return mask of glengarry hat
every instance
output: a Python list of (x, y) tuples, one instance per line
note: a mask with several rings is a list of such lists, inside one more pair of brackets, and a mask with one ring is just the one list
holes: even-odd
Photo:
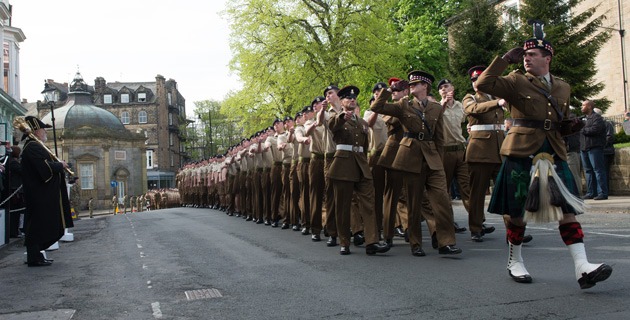
[(434, 76), (424, 71), (419, 70), (415, 70), (408, 73), (409, 84), (417, 84), (415, 83), (425, 82), (431, 85), (435, 80)]

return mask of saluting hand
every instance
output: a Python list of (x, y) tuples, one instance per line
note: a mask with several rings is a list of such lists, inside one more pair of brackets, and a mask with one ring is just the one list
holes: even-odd
[(521, 47), (516, 47), (511, 49), (501, 57), (510, 64), (515, 64), (521, 62), (524, 54), (524, 49)]

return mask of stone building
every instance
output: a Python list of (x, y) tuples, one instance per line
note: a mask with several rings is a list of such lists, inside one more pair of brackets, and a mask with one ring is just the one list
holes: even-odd
[(107, 82), (103, 77), (96, 77), (93, 95), (95, 105), (109, 111), (118, 117), (127, 129), (134, 131), (141, 131), (146, 137), (146, 164), (148, 188), (150, 189), (175, 187), (175, 175), (178, 170), (187, 160), (184, 148), (184, 129), (187, 124), (185, 117), (185, 100), (178, 90), (177, 83), (174, 79), (165, 80), (162, 75), (157, 75), (154, 82)]
[[(108, 111), (94, 105), (91, 92), (78, 71), (73, 81), (70, 85), (65, 103), (54, 109), (55, 127), (57, 138), (57, 150), (59, 157), (72, 165), (72, 169), (79, 180), (81, 191), (81, 201), (80, 210), (85, 208), (90, 198), (95, 199), (97, 208), (108, 208), (115, 193), (120, 200), (124, 195), (130, 196), (142, 194), (147, 191), (145, 147), (146, 138), (143, 133), (126, 129), (117, 116)], [(41, 118), (43, 122), (52, 124), (52, 113), (44, 107), (39, 111), (46, 114)], [(47, 146), (54, 152), (55, 148), (52, 129), (49, 129)]]

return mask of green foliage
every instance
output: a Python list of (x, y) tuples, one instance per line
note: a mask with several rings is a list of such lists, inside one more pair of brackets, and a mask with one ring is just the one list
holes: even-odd
[(449, 51), (449, 75), (456, 88), (460, 88), (456, 92), (458, 99), (462, 99), (467, 90), (473, 92), (467, 70), (471, 67), (478, 65), (488, 65), (496, 55), (503, 54), (505, 47), (504, 41), (505, 33), (504, 29), (499, 23), (501, 19), (500, 11), (494, 8), (495, 4), (485, 0), (467, 0), (462, 3), (463, 8), (462, 13), (454, 18), (449, 27), (451, 34), (451, 47)]
[[(332, 83), (338, 85), (355, 84), (365, 93), (370, 91), (373, 84), (385, 75), (395, 74), (400, 67), (391, 61), (402, 61), (403, 54), (393, 45), (394, 34), (391, 23), (387, 23), (393, 0), (374, 1), (362, 0), (357, 1), (343, 0), (328, 1), (240, 0), (229, 3), (226, 13), (229, 18), (232, 31), (231, 46), (234, 55), (230, 65), (244, 82), (243, 90), (230, 93), (222, 106), (223, 112), (231, 118), (240, 118), (246, 134), (250, 134), (269, 124), (276, 117), (293, 115), (316, 96), (322, 95), (323, 88)], [(361, 94), (359, 98), (361, 104), (366, 105), (370, 94)]]
[(622, 129), (622, 131), (616, 133), (614, 138), (615, 146), (616, 148), (617, 146), (617, 144), (630, 143), (630, 135), (625, 134), (625, 133)]
[[(576, 6), (584, 0), (522, 0), (519, 14), (520, 28), (510, 33), (510, 47), (522, 46), (523, 41), (533, 36), (532, 27), (526, 23), (530, 19), (537, 19), (545, 22), (546, 39), (553, 44), (555, 52), (551, 66), (551, 73), (561, 78), (571, 85), (572, 91), (572, 98), (571, 105), (579, 107), (584, 99), (592, 99), (603, 90), (604, 84), (593, 80), (597, 72), (597, 67), (595, 63), (595, 59), (603, 44), (609, 39), (610, 35), (606, 29), (601, 28), (605, 15), (595, 16), (596, 6), (579, 13), (575, 13)], [(596, 106), (604, 111), (610, 106), (611, 100), (604, 98), (596, 100)]]

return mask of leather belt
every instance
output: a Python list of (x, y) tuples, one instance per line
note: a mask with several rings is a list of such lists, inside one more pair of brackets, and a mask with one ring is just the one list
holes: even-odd
[(550, 130), (557, 130), (561, 127), (559, 122), (554, 122), (549, 119), (543, 121), (539, 120), (532, 120), (526, 119), (518, 118), (513, 120), (513, 127), (524, 127), (541, 129), (549, 131)]
[(281, 161), (276, 161), (272, 164), (274, 164), (274, 166), (280, 166), (284, 163)]
[(432, 140), (430, 135), (425, 135), (424, 132), (417, 133), (411, 132), (404, 132), (403, 135), (403, 137), (405, 137), (419, 140), (424, 141), (430, 141)]
[(299, 157), (299, 161), (297, 162), (308, 163), (309, 163), (311, 159), (312, 158), (303, 157)]
[(311, 158), (316, 159), (321, 159), (321, 160), (325, 159), (325, 155), (321, 153), (311, 153)]
[(337, 150), (356, 152), (363, 152), (363, 147), (361, 146), (352, 145), (342, 144), (337, 144), (336, 149)]
[(478, 125), (473, 125), (470, 127), (470, 131), (497, 131), (499, 130), (504, 131), (505, 129), (505, 125), (501, 124), (476, 124)]
[(459, 144), (457, 145), (445, 146), (444, 149), (445, 152), (466, 151), (465, 145), (461, 144)]

